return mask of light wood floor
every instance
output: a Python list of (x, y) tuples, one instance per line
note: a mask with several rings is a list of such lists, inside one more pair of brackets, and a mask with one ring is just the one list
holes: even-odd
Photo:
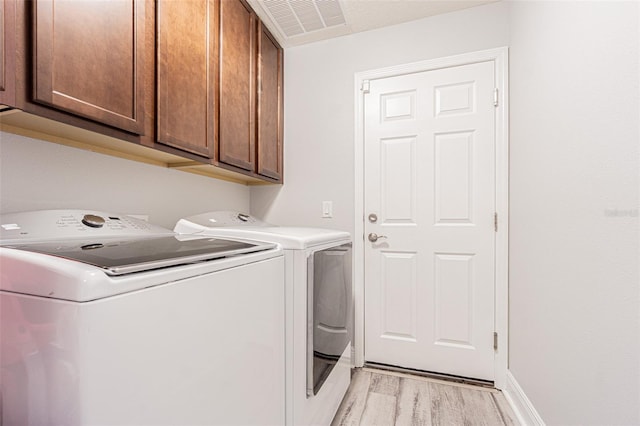
[(462, 384), (453, 383), (412, 375), (365, 368), (355, 369), (350, 387), (333, 421), (331, 426), (354, 425), (371, 426), (415, 426), (419, 425), (448, 426), (462, 425), (467, 426), (485, 425), (490, 426), (499, 425), (514, 426), (518, 424), (513, 413), (501, 392), (497, 390)]

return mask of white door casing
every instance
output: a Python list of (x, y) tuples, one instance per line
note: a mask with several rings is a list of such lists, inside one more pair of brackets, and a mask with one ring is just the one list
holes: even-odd
[[(496, 387), (502, 387), (506, 369), (506, 220), (494, 231), (494, 212), (506, 217), (507, 193), (506, 97), (500, 95), (506, 88), (506, 48), (357, 74), (356, 83), (366, 83), (368, 94), (359, 94), (356, 169), (361, 174), (355, 186), (362, 186), (365, 199), (357, 203), (356, 231), (361, 230), (365, 241), (356, 240), (355, 276), (356, 288), (356, 365), (370, 361), (495, 381)], [(387, 236), (374, 244), (366, 239), (369, 233)], [(498, 350), (494, 352), (494, 330), (498, 332)], [(378, 215), (375, 223), (367, 220), (370, 213)]]

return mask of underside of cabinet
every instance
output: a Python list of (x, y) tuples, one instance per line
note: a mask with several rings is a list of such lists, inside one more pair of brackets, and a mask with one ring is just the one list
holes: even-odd
[(0, 131), (6, 132), (108, 155), (157, 166), (180, 170), (200, 175), (237, 183), (249, 185), (270, 184), (263, 180), (201, 162), (196, 161), (177, 155), (125, 141), (30, 114), (14, 109), (3, 110), (0, 105)]

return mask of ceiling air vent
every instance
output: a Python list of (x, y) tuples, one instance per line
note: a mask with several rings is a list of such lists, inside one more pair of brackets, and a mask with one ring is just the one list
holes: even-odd
[(264, 8), (271, 16), (275, 24), (280, 27), (282, 34), (289, 38), (328, 28), (346, 24), (345, 18), (338, 0), (262, 0), (261, 3)]

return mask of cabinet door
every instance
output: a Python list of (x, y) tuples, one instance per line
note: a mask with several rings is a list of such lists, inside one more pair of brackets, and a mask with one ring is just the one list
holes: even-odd
[(283, 167), (283, 91), (283, 50), (264, 26), (260, 24), (259, 47), (259, 84), (258, 101), (257, 172), (261, 175), (278, 181), (282, 181)]
[(16, 30), (15, 25), (16, 21), (15, 8), (15, 0), (0, 0), (0, 103), (6, 105), (15, 106), (15, 44)]
[(188, 1), (160, 0), (157, 7), (158, 55), (158, 103), (157, 108), (158, 142), (213, 159), (215, 136), (215, 99), (217, 83), (217, 44), (218, 22), (218, 0), (192, 0)]
[(255, 106), (256, 64), (256, 14), (241, 0), (223, 0), (220, 6), (220, 50), (219, 127), (218, 156), (219, 162), (234, 166), (249, 171), (253, 171), (255, 162), (255, 124), (256, 110)]
[(145, 7), (144, 0), (36, 0), (34, 12), (35, 44), (34, 49), (34, 100), (38, 102), (118, 128), (137, 134), (144, 134), (144, 81)]

